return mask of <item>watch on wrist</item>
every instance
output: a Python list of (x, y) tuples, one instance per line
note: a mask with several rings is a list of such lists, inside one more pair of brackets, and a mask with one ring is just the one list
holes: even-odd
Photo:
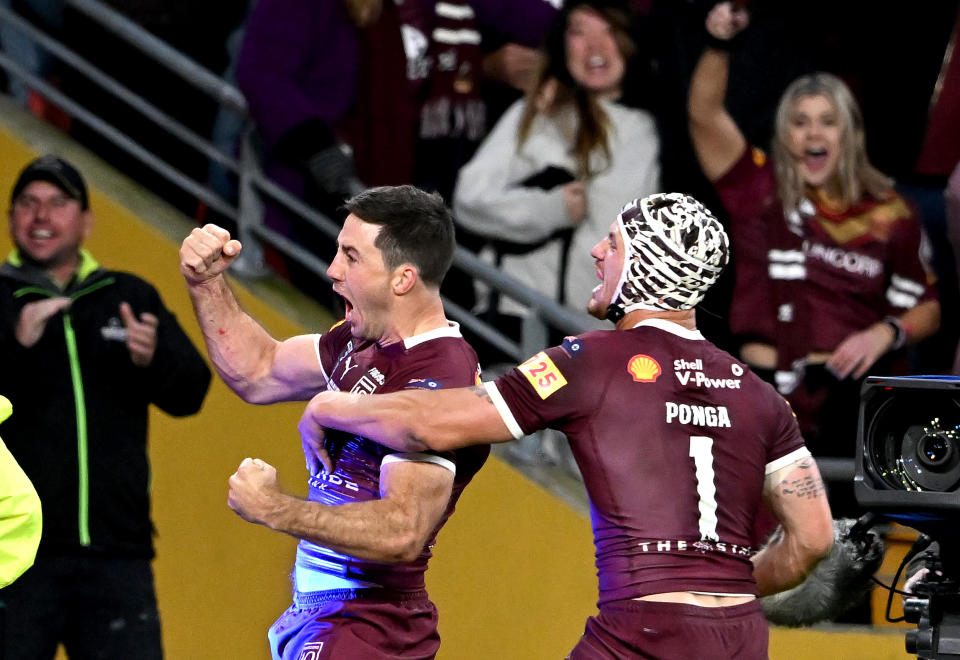
[(901, 321), (897, 318), (893, 316), (888, 316), (883, 319), (883, 323), (887, 324), (894, 332), (894, 340), (889, 350), (892, 351), (896, 350), (902, 347), (906, 344), (907, 337), (907, 333)]

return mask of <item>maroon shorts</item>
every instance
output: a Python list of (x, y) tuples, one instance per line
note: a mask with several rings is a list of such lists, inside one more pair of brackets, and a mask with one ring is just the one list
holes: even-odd
[(687, 604), (626, 600), (606, 604), (600, 607), (598, 615), (588, 618), (584, 634), (569, 656), (569, 660), (655, 659), (666, 660), (693, 658), (700, 660), (766, 660), (768, 656), (768, 627), (758, 600), (739, 605), (720, 607), (700, 607)]
[(268, 635), (274, 660), (320, 660), (333, 659), (406, 660), (434, 658), (441, 642), (437, 629), (438, 616), (436, 608), (424, 592), (400, 595), (377, 589), (365, 589), (355, 591), (347, 590), (334, 594), (347, 597), (340, 600), (327, 600), (321, 596), (327, 592), (303, 593), (271, 626)]

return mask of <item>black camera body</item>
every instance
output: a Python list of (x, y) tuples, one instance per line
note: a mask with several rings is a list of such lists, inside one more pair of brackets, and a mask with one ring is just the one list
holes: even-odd
[(960, 377), (869, 377), (862, 386), (859, 416), (854, 492), (860, 506), (875, 511), (933, 536), (956, 534), (953, 523), (960, 518)]
[(928, 574), (914, 585), (915, 598), (908, 599), (904, 605), (905, 619), (919, 628), (906, 634), (906, 650), (925, 659), (960, 658), (960, 502), (960, 378), (921, 376), (917, 377), (869, 377), (862, 386), (858, 425), (854, 491), (858, 503), (864, 508), (922, 532), (931, 538), (918, 540), (917, 550), (932, 539), (938, 542), (929, 551), (917, 557), (911, 570), (926, 568)]

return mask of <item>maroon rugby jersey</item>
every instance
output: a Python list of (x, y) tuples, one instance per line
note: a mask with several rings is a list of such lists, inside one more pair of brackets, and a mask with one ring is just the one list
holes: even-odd
[(486, 387), (515, 438), (548, 426), (566, 433), (590, 497), (600, 594), (599, 603), (673, 591), (743, 594), (756, 594), (750, 559), (755, 550), (750, 547), (754, 519), (761, 498), (765, 474), (808, 454), (788, 404), (748, 368), (692, 331), (667, 321), (651, 319), (630, 330), (596, 331), (565, 339), (562, 345), (542, 352)]
[[(348, 323), (342, 323), (318, 339), (319, 358), (329, 390), (362, 393), (387, 393), (410, 388), (439, 389), (471, 386), (479, 383), (479, 369), (476, 354), (463, 338), (456, 324), (382, 347), (371, 341), (352, 337)], [(489, 453), (489, 444), (438, 455), (456, 464), (456, 475), (450, 502), (436, 530), (416, 561), (405, 564), (385, 564), (348, 557), (304, 540), (299, 542), (297, 563), (330, 574), (394, 589), (419, 590), (424, 588), (424, 575), (436, 533), (453, 511), (463, 489), (484, 463)], [(372, 500), (380, 497), (379, 474), (384, 457), (397, 452), (365, 438), (338, 432), (329, 432), (326, 445), (336, 463), (334, 474), (309, 477), (309, 499), (331, 505)]]
[(851, 333), (864, 329), (888, 315), (898, 316), (918, 303), (936, 298), (930, 269), (921, 256), (921, 228), (908, 204), (898, 194), (881, 201), (868, 197), (841, 213), (833, 213), (807, 200), (791, 220), (786, 217), (776, 187), (772, 163), (757, 148), (748, 148), (734, 166), (714, 184), (729, 215), (736, 276), (730, 315), (731, 330), (738, 335), (776, 345), (780, 350), (780, 368), (789, 368), (793, 360), (812, 352), (830, 352)]

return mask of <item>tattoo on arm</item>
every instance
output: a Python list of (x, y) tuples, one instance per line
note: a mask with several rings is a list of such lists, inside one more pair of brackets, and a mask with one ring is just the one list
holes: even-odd
[[(800, 476), (788, 478), (779, 484), (779, 488), (782, 495), (792, 495), (801, 499), (812, 499), (824, 496), (825, 492), (825, 487), (821, 478), (816, 474), (801, 474)], [(806, 459), (797, 465), (797, 469), (807, 471), (811, 469), (815, 464), (813, 459)]]
[(415, 434), (409, 433), (406, 437), (407, 441), (412, 444), (419, 449), (420, 448), (427, 448), (426, 442), (421, 438)]
[(477, 397), (493, 406), (493, 402), (489, 394), (484, 386), (473, 386), (469, 388)]

